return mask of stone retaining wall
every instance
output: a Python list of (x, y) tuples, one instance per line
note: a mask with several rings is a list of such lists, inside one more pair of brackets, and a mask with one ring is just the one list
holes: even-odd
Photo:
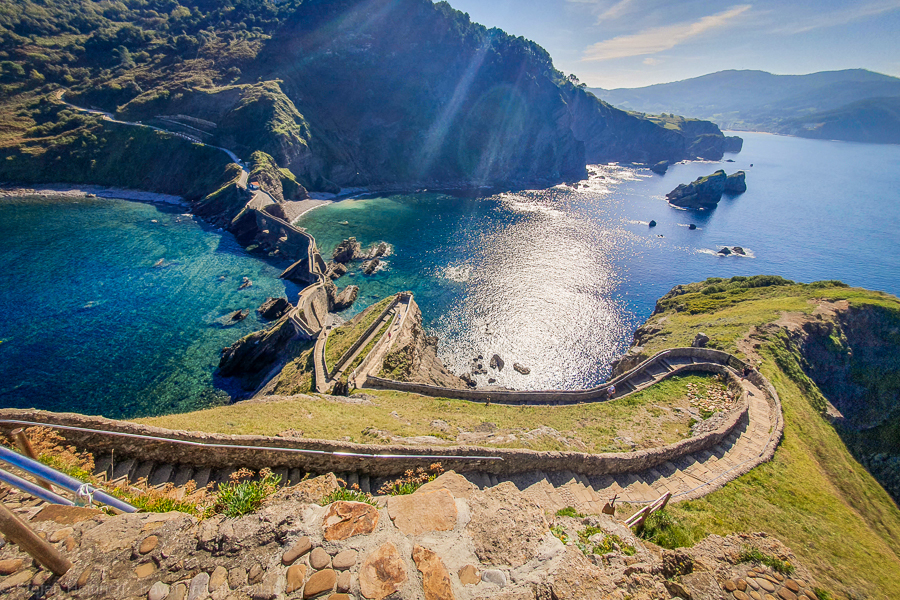
[[(101, 431), (59, 430), (70, 443), (99, 455), (114, 451), (116, 457), (215, 468), (239, 465), (253, 469), (285, 467), (302, 469), (310, 473), (353, 472), (378, 477), (391, 477), (435, 461), (440, 462), (445, 470), (510, 475), (532, 471), (569, 471), (587, 475), (597, 475), (639, 472), (683, 456), (716, 446), (737, 427), (745, 427), (748, 422), (748, 398), (744, 393), (738, 406), (730, 411), (717, 430), (662, 447), (625, 453), (542, 452), (524, 449), (485, 448), (463, 446), (410, 447), (395, 445), (369, 445), (332, 441), (174, 431), (100, 417), (22, 409), (0, 409), (0, 430), (7, 432), (23, 425), (12, 421), (25, 421)], [(152, 437), (153, 439), (116, 436), (112, 432)], [(503, 460), (482, 460), (477, 457), (495, 457)], [(735, 383), (735, 376), (729, 373), (729, 383)], [(236, 445), (267, 448), (241, 448)], [(307, 452), (290, 452), (292, 448)]]
[(386, 306), (372, 323), (342, 355), (335, 364), (333, 368), (329, 371), (328, 377), (332, 378), (344, 364), (362, 345), (371, 334), (377, 329), (385, 315), (387, 315), (400, 301), (401, 295), (397, 294), (391, 302)]
[[(631, 370), (599, 386), (582, 390), (550, 390), (530, 391), (508, 390), (466, 390), (392, 380), (369, 375), (366, 379), (366, 387), (389, 389), (436, 397), (441, 397), (504, 404), (568, 404), (607, 401), (606, 390), (612, 385), (620, 386), (626, 381), (638, 378), (648, 369), (665, 359), (688, 358), (700, 360), (707, 364), (715, 364), (722, 368), (730, 367), (736, 370), (743, 369), (744, 363), (728, 353), (704, 348), (677, 348), (658, 353)], [(700, 370), (712, 372), (721, 372), (710, 368), (699, 368), (699, 363), (685, 366), (694, 368), (686, 370)], [(663, 378), (686, 369), (678, 368), (667, 374)]]

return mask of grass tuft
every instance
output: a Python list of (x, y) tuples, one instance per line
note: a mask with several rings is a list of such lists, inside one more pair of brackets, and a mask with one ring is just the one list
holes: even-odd
[(790, 575), (794, 573), (796, 569), (790, 562), (781, 560), (776, 557), (767, 554), (754, 547), (744, 546), (739, 556), (739, 562), (751, 562), (767, 566), (780, 573), (786, 575)]

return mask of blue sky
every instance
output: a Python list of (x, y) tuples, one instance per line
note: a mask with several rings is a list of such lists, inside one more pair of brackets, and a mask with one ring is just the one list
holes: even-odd
[(550, 52), (556, 66), (567, 74), (574, 73), (591, 87), (635, 87), (684, 79), (726, 69), (758, 69), (780, 74), (797, 74), (859, 67), (900, 77), (900, 0), (818, 1), (773, 0), (723, 2), (662, 0), (448, 0), (454, 8), (468, 13), (473, 21), (536, 41)]

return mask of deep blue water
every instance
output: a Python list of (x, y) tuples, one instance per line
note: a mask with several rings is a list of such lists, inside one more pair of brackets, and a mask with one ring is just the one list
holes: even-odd
[[(263, 325), (253, 310), (269, 296), (296, 295), (296, 288), (277, 279), (281, 266), (249, 256), (230, 235), (219, 233), (183, 214), (183, 208), (106, 199), (26, 199), (0, 201), (0, 407), (31, 407), (124, 417), (187, 411), (230, 401), (228, 395), (212, 379), (221, 348)], [(237, 325), (226, 327), (219, 321), (237, 309), (251, 309), (251, 314)], [(244, 276), (253, 281), (251, 288), (237, 291)]]
[[(309, 212), (298, 224), (308, 228), (326, 254), (344, 237), (355, 236), (365, 245), (384, 239), (394, 247), (385, 269), (369, 277), (357, 272), (338, 280), (338, 285), (359, 284), (361, 297), (348, 316), (387, 294), (407, 288), (415, 293), (428, 330), (441, 338), (440, 356), (459, 373), (473, 357), (498, 352), (507, 364), (497, 383), (519, 388), (580, 387), (600, 383), (609, 373), (609, 362), (628, 347), (634, 328), (649, 316), (657, 298), (679, 283), (736, 275), (775, 274), (798, 281), (838, 279), (854, 285), (900, 294), (900, 255), (897, 242), (900, 229), (900, 146), (873, 145), (740, 133), (746, 139), (742, 153), (725, 156), (735, 162), (697, 162), (673, 165), (664, 176), (624, 167), (596, 167), (586, 187), (503, 193), (481, 198), (464, 198), (442, 193), (424, 193), (346, 200)], [(719, 169), (747, 171), (748, 192), (734, 198), (725, 197), (713, 212), (675, 210), (663, 197), (676, 186)], [(723, 245), (745, 247), (749, 256), (720, 257), (714, 253)], [(532, 368), (529, 376), (518, 375), (510, 368), (514, 360)]]
[[(587, 185), (466, 198), (431, 192), (341, 201), (308, 213), (298, 224), (307, 227), (327, 254), (343, 238), (354, 235), (366, 245), (384, 239), (394, 247), (384, 269), (369, 277), (357, 272), (338, 280), (338, 285), (360, 284), (362, 295), (346, 317), (385, 296), (407, 288), (415, 293), (428, 331), (441, 337), (440, 354), (459, 373), (475, 355), (498, 352), (507, 363), (498, 383), (518, 388), (583, 387), (604, 380), (611, 362), (628, 346), (635, 327), (651, 313), (656, 299), (675, 285), (711, 277), (770, 273), (801, 281), (841, 279), (853, 285), (900, 293), (900, 256), (896, 239), (900, 226), (900, 148), (741, 133), (746, 145), (734, 162), (675, 164), (664, 177), (624, 167), (596, 167)], [(0, 201), (0, 405), (127, 417), (185, 411), (228, 402), (227, 383), (213, 378), (220, 349), (262, 325), (253, 311), (267, 296), (286, 295), (294, 302), (298, 289), (276, 278), (283, 266), (246, 254), (229, 234), (214, 231), (176, 208), (107, 199), (30, 199)], [(668, 207), (663, 195), (677, 185), (718, 169), (747, 171), (748, 192), (704, 214)], [(233, 327), (223, 327), (221, 320), (238, 308), (252, 309), (249, 318)], [(718, 257), (714, 252), (722, 245), (745, 247), (750, 257)], [(513, 361), (532, 368), (528, 377), (513, 372)], [(237, 290), (244, 275), (255, 283), (249, 290)]]

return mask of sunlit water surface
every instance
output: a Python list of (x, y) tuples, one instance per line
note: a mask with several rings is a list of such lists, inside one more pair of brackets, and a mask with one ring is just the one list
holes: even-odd
[[(609, 363), (628, 347), (634, 328), (651, 314), (656, 299), (675, 285), (711, 277), (771, 273), (801, 281), (837, 278), (854, 285), (900, 293), (900, 256), (897, 239), (900, 222), (900, 147), (793, 139), (761, 134), (744, 134), (745, 148), (732, 162), (675, 164), (664, 177), (625, 167), (596, 167), (586, 185), (467, 198), (430, 192), (341, 201), (313, 211), (301, 219), (328, 255), (341, 239), (354, 235), (366, 245), (385, 239), (393, 247), (383, 269), (368, 277), (355, 270), (337, 285), (360, 284), (361, 298), (344, 316), (349, 317), (377, 299), (404, 289), (414, 291), (429, 332), (440, 337), (440, 355), (458, 374), (468, 369), (471, 358), (498, 353), (507, 363), (502, 373), (491, 372), (501, 385), (519, 388), (576, 388), (600, 383), (609, 373)], [(276, 278), (283, 266), (248, 255), (229, 234), (213, 230), (177, 208), (105, 199), (30, 199), (0, 201), (0, 406), (29, 407), (126, 417), (186, 411), (228, 402), (228, 385), (214, 377), (220, 349), (263, 325), (253, 310), (268, 296), (297, 297), (297, 288)], [(665, 204), (665, 192), (719, 168), (747, 171), (748, 192), (704, 214), (678, 210)], [(246, 321), (226, 328), (227, 315), (238, 309), (252, 309)], [(748, 257), (714, 255), (722, 245), (745, 247)], [(531, 368), (531, 375), (520, 375), (511, 368), (514, 361)], [(244, 276), (254, 281), (251, 289), (237, 290)]]
[[(852, 285), (900, 293), (900, 256), (897, 242), (900, 225), (900, 147), (822, 141), (743, 133), (744, 150), (729, 162), (697, 162), (673, 165), (663, 177), (642, 169), (613, 166), (593, 167), (588, 185), (470, 197), (428, 192), (345, 200), (310, 212), (298, 222), (313, 234), (326, 255), (345, 237), (354, 236), (365, 245), (384, 239), (393, 247), (383, 269), (368, 277), (356, 269), (338, 281), (339, 286), (360, 285), (360, 301), (344, 315), (348, 317), (383, 296), (406, 289), (414, 292), (429, 332), (440, 337), (440, 355), (455, 372), (464, 372), (473, 358), (498, 353), (508, 365), (501, 373), (490, 371), (498, 384), (518, 388), (577, 388), (601, 383), (609, 373), (609, 363), (626, 349), (636, 326), (649, 316), (658, 297), (676, 285), (708, 278), (767, 273), (803, 282), (838, 278)], [(748, 192), (735, 198), (725, 197), (714, 211), (698, 212), (674, 209), (663, 197), (676, 186), (719, 169), (747, 171)], [(749, 255), (720, 257), (715, 251), (724, 246), (743, 246)], [(519, 375), (511, 367), (516, 361), (532, 369), (530, 375)]]

